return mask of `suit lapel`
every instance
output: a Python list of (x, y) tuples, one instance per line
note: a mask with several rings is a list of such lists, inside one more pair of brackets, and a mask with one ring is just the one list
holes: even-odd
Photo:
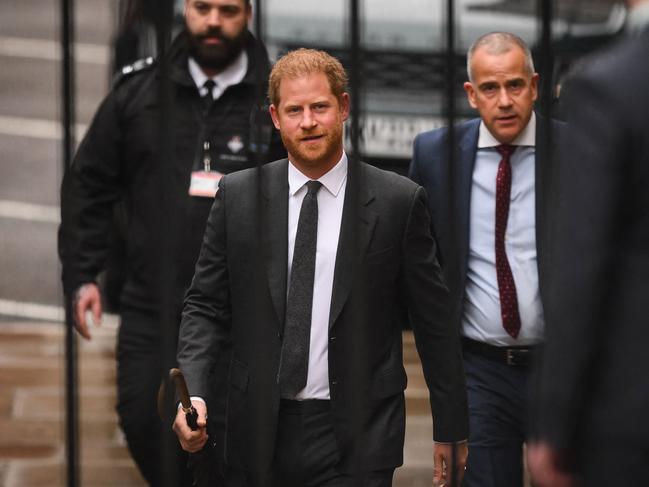
[(267, 271), (269, 289), (277, 317), (280, 330), (282, 331), (285, 317), (288, 246), (288, 164), (286, 160), (271, 171), (263, 172), (267, 175), (262, 184), (264, 190), (265, 204), (262, 210), (262, 220), (264, 228), (263, 237), (263, 246)]
[(455, 209), (450, 216), (452, 220), (448, 223), (456, 226), (455, 232), (459, 266), (461, 283), (461, 289), (464, 289), (464, 279), (466, 275), (470, 237), (470, 210), (472, 179), (477, 149), (480, 122), (478, 118), (469, 124), (464, 131), (458, 131), (459, 149), (455, 178), (455, 188), (453, 188)]
[(363, 172), (362, 164), (352, 169), (350, 160), (350, 168), (346, 185), (345, 199), (335, 266), (329, 324), (330, 329), (338, 318), (352, 289), (355, 270), (360, 270), (364, 255), (373, 233), (377, 219), (377, 214), (371, 208), (374, 195), (365, 178), (354, 176)]

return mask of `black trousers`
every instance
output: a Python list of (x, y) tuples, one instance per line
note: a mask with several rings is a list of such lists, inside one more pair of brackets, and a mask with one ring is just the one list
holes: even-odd
[[(121, 427), (125, 435), (129, 450), (141, 473), (151, 487), (175, 486), (188, 487), (192, 485), (192, 476), (187, 467), (187, 454), (181, 449), (178, 441), (168, 424), (164, 425), (158, 415), (156, 406), (157, 392), (162, 379), (168, 371), (163, 371), (162, 340), (158, 317), (135, 311), (124, 311), (121, 316), (117, 350), (117, 379), (118, 395), (117, 410)], [(172, 462), (168, 462), (169, 456), (164, 456), (163, 444), (174, 450), (171, 454)]]
[[(329, 401), (312, 401), (281, 401), (272, 482), (273, 487), (390, 487), (392, 483), (394, 468), (371, 472), (366, 472), (361, 475), (355, 476), (342, 473), (338, 468), (340, 456), (333, 426)], [(228, 487), (242, 487), (246, 485), (244, 475), (240, 472), (231, 472)]]
[(526, 438), (527, 408), (529, 369), (525, 367), (514, 367), (481, 355), (469, 350), (464, 350), (464, 362), (466, 374), (470, 424), (469, 455), (462, 487), (523, 487), (523, 444)]

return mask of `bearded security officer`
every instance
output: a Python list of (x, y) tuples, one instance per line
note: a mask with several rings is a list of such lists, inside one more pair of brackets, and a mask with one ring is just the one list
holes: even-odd
[[(227, 173), (284, 157), (285, 151), (258, 94), (265, 93), (265, 86), (256, 86), (257, 80), (266, 80), (269, 66), (267, 55), (247, 28), (252, 14), (250, 0), (185, 0), (185, 28), (174, 40), (167, 54), (168, 71), (151, 60), (138, 62), (125, 68), (122, 76), (101, 104), (62, 183), (61, 194), (62, 222), (58, 233), (64, 291), (69, 302), (75, 328), (82, 337), (90, 339), (88, 313), (98, 325), (102, 314), (102, 298), (96, 283), (97, 275), (104, 269), (109, 248), (108, 239), (115, 204), (123, 202), (126, 208), (126, 277), (120, 297), (120, 324), (117, 353), (118, 414), (131, 454), (150, 486), (161, 485), (161, 444), (162, 426), (155, 412), (156, 389), (163, 374), (162, 341), (157, 293), (160, 262), (155, 258), (159, 235), (175, 228), (173, 250), (165, 257), (175, 271), (173, 312), (179, 316), (184, 292), (192, 277), (208, 214), (220, 177)], [(162, 143), (159, 137), (162, 105), (159, 99), (162, 82), (171, 85), (171, 154), (165, 154), (171, 166), (163, 166)], [(157, 219), (163, 198), (174, 210), (174, 216), (168, 220)], [(173, 485), (192, 485), (186, 470), (185, 479)], [(179, 449), (179, 462), (185, 462)]]

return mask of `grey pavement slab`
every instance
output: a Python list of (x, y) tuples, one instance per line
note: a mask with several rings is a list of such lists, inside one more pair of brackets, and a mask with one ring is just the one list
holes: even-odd
[[(0, 484), (4, 487), (63, 487), (65, 467), (63, 452), (63, 325), (59, 323), (38, 323), (14, 320), (6, 317), (0, 319), (0, 372), (0, 412)], [(114, 371), (116, 326), (113, 319), (104, 327), (96, 331), (94, 341), (79, 341), (81, 410), (82, 414), (80, 426), (82, 486), (87, 487), (130, 486), (145, 487), (129, 456), (117, 426), (117, 420), (113, 407), (115, 399)], [(432, 477), (432, 426), (429, 413), (408, 415), (404, 466), (395, 475), (395, 487), (409, 487), (430, 486)], [(415, 362), (410, 334), (405, 332), (407, 363)], [(416, 375), (419, 368), (413, 367), (410, 373)], [(412, 377), (414, 382), (420, 381), (419, 377)], [(412, 409), (408, 401), (408, 412)]]
[(0, 219), (0, 231), (3, 235), (0, 239), (0, 276), (4, 276), (0, 281), (0, 299), (51, 305), (61, 305), (61, 292), (60, 276), (56, 246), (57, 232), (57, 224), (8, 219)]

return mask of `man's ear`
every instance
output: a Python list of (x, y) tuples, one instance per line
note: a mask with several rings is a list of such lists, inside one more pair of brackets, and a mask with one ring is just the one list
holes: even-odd
[(275, 105), (271, 104), (269, 108), (270, 115), (274, 125), (277, 130), (280, 130), (280, 126), (277, 109)]
[(463, 86), (466, 93), (467, 94), (467, 98), (469, 103), (472, 108), (477, 109), (476, 93), (472, 83), (467, 81), (468, 82), (465, 82)]
[(341, 106), (340, 107), (343, 120), (344, 122), (348, 119), (350, 111), (350, 99), (349, 94), (345, 92), (341, 96), (340, 102)]

